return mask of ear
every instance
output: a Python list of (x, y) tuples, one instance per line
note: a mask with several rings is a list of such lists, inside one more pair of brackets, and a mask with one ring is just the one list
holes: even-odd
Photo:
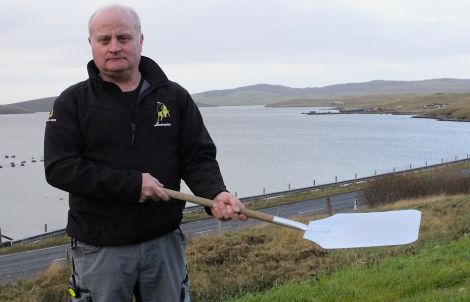
[(140, 43), (141, 51), (142, 53), (142, 48), (144, 39), (144, 35), (142, 33), (140, 37)]
[(88, 41), (91, 46), (91, 39), (92, 38), (88, 37)]

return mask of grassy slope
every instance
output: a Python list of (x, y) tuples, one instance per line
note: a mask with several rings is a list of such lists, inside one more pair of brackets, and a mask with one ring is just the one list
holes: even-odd
[[(312, 301), (300, 299), (304, 288), (316, 287), (320, 292), (346, 294), (366, 295), (363, 301), (385, 301), (378, 296), (383, 292), (380, 288), (388, 284), (388, 295), (399, 295), (407, 286), (409, 278), (413, 281), (420, 276), (430, 276), (424, 281), (414, 282), (410, 292), (417, 292), (413, 298), (444, 295), (450, 295), (458, 301), (461, 294), (458, 289), (465, 286), (467, 294), (470, 268), (462, 263), (468, 260), (468, 240), (464, 239), (470, 232), (470, 195), (442, 197), (404, 201), (377, 209), (388, 210), (402, 208), (417, 208), (423, 212), (422, 226), (419, 240), (411, 245), (392, 247), (327, 251), (321, 249), (309, 241), (303, 240), (299, 232), (274, 226), (262, 226), (214, 236), (202, 236), (188, 243), (188, 257), (192, 291), (192, 301), (227, 301), (248, 294), (265, 291), (290, 282), (295, 294), (293, 299), (273, 298), (268, 301)], [(67, 269), (53, 270), (35, 280), (27, 280), (0, 286), (0, 301), (66, 301)], [(450, 247), (455, 251), (441, 263), (437, 259), (444, 256)], [(333, 301), (337, 298), (325, 298), (319, 297), (319, 301)], [(309, 216), (298, 219), (306, 221), (319, 217)], [(413, 270), (406, 269), (409, 264), (415, 265)]]
[(259, 294), (249, 294), (236, 302), (270, 301), (407, 301), (470, 301), (470, 295), (470, 218), (470, 195), (454, 197), (440, 197), (400, 202), (384, 208), (390, 210), (404, 207), (418, 208), (423, 212), (420, 239), (412, 245), (393, 248), (363, 249), (336, 251), (329, 254), (345, 263), (344, 259), (350, 259), (349, 264), (343, 267), (339, 265), (333, 273), (315, 278), (306, 278), (301, 281), (291, 281), (286, 284)]
[(368, 301), (420, 301), (424, 302), (431, 301), (470, 301), (470, 242), (470, 238), (466, 237), (451, 243), (433, 247), (428, 247), (413, 256), (397, 256), (377, 263), (369, 267), (365, 266), (352, 266), (323, 278), (319, 281), (311, 280), (300, 282), (292, 282), (269, 291), (265, 294), (251, 295), (238, 300), (238, 302), (289, 301), (346, 301), (350, 302), (357, 301), (363, 302)]

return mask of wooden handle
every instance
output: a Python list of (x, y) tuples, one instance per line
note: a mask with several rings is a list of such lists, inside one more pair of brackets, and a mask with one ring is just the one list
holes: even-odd
[[(180, 200), (186, 201), (197, 204), (203, 206), (211, 208), (213, 207), (213, 200), (208, 199), (188, 194), (180, 192), (165, 188), (162, 189), (172, 198)], [(244, 208), (240, 209), (240, 213), (248, 217), (256, 219), (270, 223), (273, 223), (273, 217), (272, 215), (256, 211)]]

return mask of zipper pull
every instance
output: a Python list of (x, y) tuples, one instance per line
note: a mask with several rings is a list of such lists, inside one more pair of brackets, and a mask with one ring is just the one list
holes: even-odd
[(135, 123), (132, 123), (131, 128), (132, 126), (132, 131), (131, 144), (132, 149), (134, 146), (135, 137), (136, 127)]

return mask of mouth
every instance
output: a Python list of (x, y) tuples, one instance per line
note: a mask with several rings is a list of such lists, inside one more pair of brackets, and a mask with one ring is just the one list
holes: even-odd
[(125, 58), (123, 57), (116, 57), (114, 58), (107, 58), (106, 61), (114, 61), (125, 60)]

